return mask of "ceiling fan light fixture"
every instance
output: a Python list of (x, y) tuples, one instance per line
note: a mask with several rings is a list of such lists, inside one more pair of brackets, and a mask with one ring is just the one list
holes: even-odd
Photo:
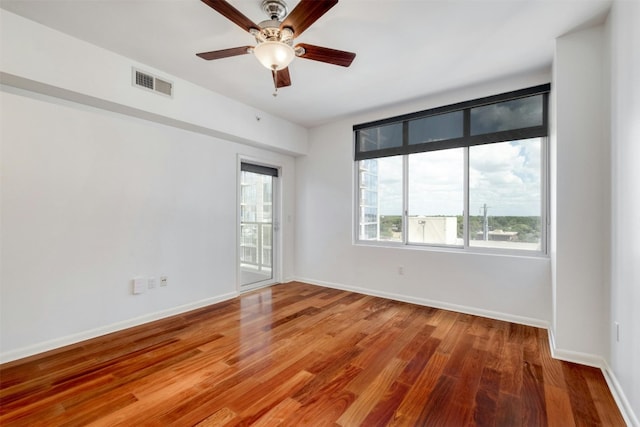
[(277, 41), (266, 41), (258, 44), (253, 50), (253, 52), (262, 65), (271, 70), (278, 71), (288, 67), (296, 55), (293, 47), (285, 43)]
[(206, 61), (253, 53), (263, 66), (271, 71), (276, 90), (283, 87), (291, 86), (289, 65), (296, 56), (309, 60), (346, 67), (350, 66), (356, 55), (355, 53), (302, 43), (294, 44), (294, 36), (298, 37), (321, 17), (337, 4), (339, 0), (296, 0), (297, 4), (289, 14), (285, 0), (262, 0), (262, 8), (266, 12), (268, 19), (257, 24), (247, 17), (233, 6), (226, 0), (201, 0), (208, 6), (250, 34), (255, 38), (256, 47), (244, 46), (195, 54)]

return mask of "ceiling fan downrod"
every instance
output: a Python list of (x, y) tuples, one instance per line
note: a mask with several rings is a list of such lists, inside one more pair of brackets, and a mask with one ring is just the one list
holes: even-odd
[(269, 16), (271, 20), (275, 20), (280, 21), (287, 15), (288, 9), (286, 3), (282, 0), (262, 0), (262, 8), (265, 13)]

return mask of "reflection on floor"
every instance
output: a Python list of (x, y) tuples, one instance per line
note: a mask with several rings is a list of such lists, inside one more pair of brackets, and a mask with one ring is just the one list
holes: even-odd
[(271, 268), (262, 267), (260, 271), (255, 265), (241, 264), (240, 273), (240, 282), (241, 286), (244, 286), (272, 279), (272, 272)]

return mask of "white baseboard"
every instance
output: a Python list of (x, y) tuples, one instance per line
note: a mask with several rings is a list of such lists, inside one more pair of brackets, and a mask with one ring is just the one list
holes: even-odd
[[(627, 424), (634, 427), (640, 427), (640, 423), (615, 375), (604, 358), (589, 354), (556, 348), (553, 332), (548, 323), (543, 320), (513, 315), (433, 300), (402, 295), (335, 283), (315, 280), (307, 278), (293, 277), (283, 282), (296, 281), (373, 296), (442, 309), (547, 329), (549, 338), (551, 354), (553, 358), (594, 367), (600, 368), (615, 400)], [(100, 336), (193, 310), (237, 297), (238, 291), (225, 294), (153, 313), (116, 323), (22, 348), (0, 353), (0, 363), (4, 363), (80, 342)]]
[(379, 297), (431, 307), (467, 314), (515, 323), (547, 329), (549, 325), (547, 321), (538, 319), (487, 310), (466, 306), (448, 303), (440, 301), (380, 291), (373, 290), (365, 288), (315, 280), (307, 278), (302, 278), (298, 277), (296, 280), (302, 282), (336, 289), (345, 290), (367, 295)]
[(571, 362), (598, 368), (603, 369), (605, 361), (601, 356), (568, 350), (558, 349), (556, 345), (555, 338), (552, 328), (548, 328), (549, 344), (550, 344), (551, 356), (555, 359)]
[(614, 373), (605, 360), (602, 370), (603, 374), (616, 403), (622, 414), (628, 426), (635, 427), (640, 427), (640, 421), (634, 411)]
[(636, 427), (640, 427), (640, 422), (634, 411), (613, 371), (608, 364), (606, 360), (602, 357), (589, 354), (559, 349), (556, 346), (553, 331), (549, 328), (548, 333), (552, 358), (595, 367), (601, 370), (614, 399), (624, 419), (628, 426)]
[(231, 292), (229, 293), (187, 304), (148, 314), (134, 318), (97, 328), (39, 343), (25, 347), (0, 353), (0, 363), (4, 363), (34, 355), (40, 353), (59, 348), (104, 335), (165, 318), (231, 299), (237, 297), (239, 292)]

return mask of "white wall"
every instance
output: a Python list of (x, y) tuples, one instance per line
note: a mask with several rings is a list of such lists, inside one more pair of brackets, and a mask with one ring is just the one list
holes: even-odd
[[(444, 307), (537, 325), (546, 325), (551, 316), (550, 261), (546, 258), (485, 255), (447, 251), (373, 247), (353, 244), (353, 183), (354, 170), (352, 125), (364, 122), (495, 94), (548, 82), (551, 76), (544, 72), (539, 75), (527, 76), (504, 80), (383, 109), (316, 128), (310, 131), (309, 154), (296, 159), (297, 178), (296, 275), (301, 280), (435, 306)], [(404, 266), (404, 275), (398, 275), (398, 266)]]
[[(307, 130), (302, 127), (220, 95), (132, 60), (57, 31), (4, 10), (0, 8), (0, 77), (4, 83), (70, 100), (199, 132), (222, 138), (296, 155), (306, 153)], [(131, 86), (132, 66), (173, 82), (173, 98), (166, 97)]]
[[(294, 217), (295, 156), (306, 152), (308, 130), (265, 113), (0, 9), (1, 144), (0, 149), (0, 361), (6, 361), (236, 296), (236, 183), (239, 155), (282, 167), (282, 202), (284, 219)], [(174, 83), (174, 98), (167, 98), (131, 86), (132, 66), (156, 74)], [(282, 266), (279, 279), (290, 280), (293, 275), (293, 221), (282, 221)], [(131, 292), (131, 279), (136, 276), (163, 276), (169, 277), (169, 285), (134, 297)]]
[[(561, 358), (583, 361), (602, 359), (601, 365), (623, 412), (631, 425), (639, 425), (640, 401), (640, 254), (640, 175), (638, 168), (640, 157), (640, 32), (640, 2), (614, 1), (610, 15), (605, 25), (568, 34), (557, 39), (554, 66), (554, 122), (552, 128), (552, 198), (554, 207), (552, 237), (553, 331), (555, 338), (555, 355)], [(614, 323), (620, 323), (619, 341)]]
[[(553, 82), (553, 153), (553, 234), (551, 259), (484, 255), (431, 250), (393, 249), (352, 245), (353, 169), (352, 125), (548, 82), (549, 73), (506, 79), (376, 110), (313, 129), (307, 146), (307, 130), (111, 53), (1, 10), (2, 50), (0, 73), (4, 83), (56, 95), (57, 99), (2, 86), (0, 165), (0, 359), (7, 360), (235, 295), (235, 219), (236, 158), (240, 154), (283, 165), (284, 217), (294, 218), (297, 236), (292, 222), (283, 221), (283, 276), (390, 297), (540, 325), (551, 321), (559, 355), (608, 358), (628, 413), (640, 413), (640, 321), (637, 308), (640, 304), (640, 175), (637, 165), (640, 158), (640, 48), (640, 4), (632, 1), (615, 1), (606, 29), (595, 28), (561, 37), (557, 43)], [(175, 99), (162, 98), (129, 86), (132, 65), (175, 81)], [(139, 296), (130, 295), (130, 279), (137, 275), (168, 275), (170, 286)], [(249, 144), (284, 153), (310, 155), (299, 158), (253, 148)], [(620, 342), (613, 333), (613, 321), (621, 324)], [(606, 117), (610, 95), (611, 132)], [(169, 127), (134, 117), (173, 124)], [(405, 274), (399, 277), (396, 267), (403, 266)], [(104, 108), (96, 109), (59, 98)]]
[(609, 84), (611, 88), (612, 205), (611, 264), (611, 317), (606, 325), (613, 331), (613, 322), (620, 322), (620, 340), (616, 341), (616, 333), (610, 333), (610, 366), (625, 397), (628, 413), (633, 411), (634, 425), (640, 425), (640, 232), (640, 32), (640, 3), (632, 1), (615, 1), (606, 27), (609, 33), (611, 70)]
[[(294, 158), (154, 123), (3, 86), (0, 158), (2, 215), (0, 219), (1, 263), (1, 349), (3, 361), (179, 311), (231, 297), (236, 294), (236, 180), (238, 155), (251, 156), (283, 167), (285, 215), (293, 215)], [(142, 295), (132, 295), (130, 280), (137, 276), (168, 276), (169, 286), (156, 288)], [(292, 224), (284, 222), (284, 259), (293, 259), (292, 243), (293, 231)], [(283, 277), (292, 276), (292, 261), (286, 261)]]
[(552, 203), (555, 207), (555, 216), (552, 220), (552, 242), (553, 281), (555, 302), (553, 332), (555, 339), (556, 355), (567, 358), (578, 359), (593, 355), (603, 358), (608, 354), (607, 335), (608, 302), (609, 288), (607, 281), (610, 225), (608, 214), (610, 175), (609, 161), (610, 155), (605, 118), (606, 114), (604, 33), (602, 26), (598, 26), (557, 38), (554, 65), (555, 125), (554, 148), (555, 165), (552, 177)]

